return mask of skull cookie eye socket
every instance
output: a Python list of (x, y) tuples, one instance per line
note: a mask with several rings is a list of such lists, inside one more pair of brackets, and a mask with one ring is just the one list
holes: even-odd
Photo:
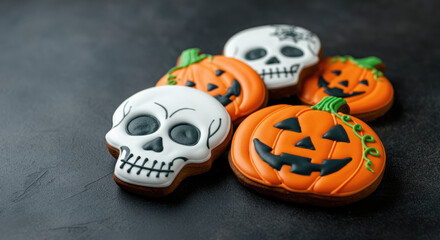
[(295, 47), (290, 46), (286, 46), (282, 48), (280, 50), (283, 55), (287, 57), (299, 57), (304, 55), (304, 54), (302, 50)]
[(153, 116), (149, 115), (142, 115), (132, 119), (128, 124), (126, 129), (128, 134), (137, 136), (146, 135), (153, 133), (158, 130), (160, 126), (160, 122)]
[(249, 51), (245, 54), (245, 59), (250, 60), (256, 60), (261, 58), (265, 56), (266, 56), (267, 53), (265, 49), (261, 48), (257, 48)]
[(196, 127), (193, 125), (186, 123), (182, 124), (179, 124), (171, 128), (169, 135), (172, 140), (177, 143), (180, 144), (188, 146), (193, 146), (197, 144), (200, 138), (200, 130)]

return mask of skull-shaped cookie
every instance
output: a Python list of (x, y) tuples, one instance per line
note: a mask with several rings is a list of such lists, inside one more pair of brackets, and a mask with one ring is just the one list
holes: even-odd
[(277, 90), (290, 87), (293, 92), (287, 95), (293, 94), (296, 89), (297, 83), (303, 78), (313, 73), (319, 61), (321, 53), (321, 44), (319, 38), (311, 32), (303, 28), (290, 25), (266, 25), (247, 29), (236, 34), (229, 39), (224, 48), (224, 56), (233, 57), (243, 61), (249, 65), (260, 74), (269, 90)]
[(125, 189), (149, 196), (162, 196), (167, 195), (173, 191), (185, 177), (208, 171), (214, 159), (220, 155), (226, 147), (231, 137), (231, 121), (228, 113), (218, 101), (207, 94), (198, 90), (181, 86), (164, 86), (147, 89), (137, 93), (126, 100), (118, 107), (113, 116), (113, 125), (111, 130), (107, 133), (106, 138), (109, 150), (117, 159), (114, 174), (115, 181)]

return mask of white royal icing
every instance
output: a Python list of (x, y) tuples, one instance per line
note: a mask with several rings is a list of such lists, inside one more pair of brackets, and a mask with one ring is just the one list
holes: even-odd
[[(265, 25), (244, 30), (236, 34), (229, 39), (225, 45), (224, 50), (224, 56), (233, 57), (245, 62), (258, 72), (263, 79), (268, 89), (274, 89), (297, 85), (300, 74), (303, 68), (316, 64), (319, 60), (319, 54), (321, 47), (321, 43), (318, 37), (308, 30), (300, 27), (289, 25)], [(301, 57), (297, 54), (302, 52)], [(254, 55), (250, 52), (254, 50)], [(295, 51), (293, 48), (300, 49)], [(290, 54), (290, 56), (285, 55)]]
[[(147, 89), (139, 92), (130, 97), (117, 108), (113, 116), (113, 127), (106, 135), (106, 142), (113, 147), (119, 149), (120, 154), (116, 163), (114, 173), (120, 180), (131, 184), (150, 187), (167, 187), (171, 185), (177, 175), (187, 163), (202, 163), (210, 159), (212, 150), (222, 143), (226, 138), (232, 126), (230, 116), (223, 106), (214, 98), (204, 92), (184, 86), (162, 86)], [(148, 116), (148, 119), (157, 119), (148, 123), (141, 121), (141, 127), (132, 129), (132, 134), (141, 128), (150, 134), (145, 135), (130, 135), (127, 126), (131, 120), (141, 116)], [(177, 138), (193, 140), (189, 145), (184, 145), (173, 139), (170, 132), (172, 128), (182, 124), (188, 124), (195, 127), (190, 135), (184, 134), (174, 128)], [(199, 131), (199, 140), (194, 137)]]

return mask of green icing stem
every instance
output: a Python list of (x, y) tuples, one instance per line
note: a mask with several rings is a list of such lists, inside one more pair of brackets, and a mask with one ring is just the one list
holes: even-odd
[(192, 48), (183, 51), (180, 57), (179, 65), (172, 68), (167, 72), (167, 84), (170, 85), (175, 85), (177, 84), (176, 77), (177, 76), (171, 75), (173, 71), (190, 66), (191, 64), (199, 62), (208, 57), (212, 60), (212, 55), (204, 54), (198, 54), (200, 53), (200, 49), (196, 48)]
[(319, 110), (329, 112), (333, 114), (340, 119), (341, 119), (344, 124), (352, 128), (356, 136), (361, 139), (362, 144), (365, 149), (363, 153), (363, 158), (366, 162), (365, 166), (370, 172), (374, 173), (372, 161), (366, 156), (369, 154), (376, 157), (380, 156), (380, 152), (376, 148), (367, 146), (366, 143), (370, 143), (375, 142), (374, 137), (370, 135), (366, 135), (362, 136), (358, 133), (363, 130), (361, 124), (350, 124), (349, 121), (353, 121), (349, 115), (339, 115), (338, 109), (345, 104), (346, 104), (346, 100), (342, 98), (330, 96), (331, 97), (325, 97), (317, 104), (310, 108), (314, 110)]
[(375, 78), (375, 80), (380, 81), (382, 81), (378, 78), (384, 75), (383, 73), (374, 67), (382, 63), (382, 61), (378, 58), (373, 56), (359, 59), (352, 58), (354, 57), (347, 55), (345, 56), (336, 56), (332, 58), (331, 62), (333, 62), (340, 61), (344, 63), (348, 60), (352, 61), (354, 63), (360, 67), (363, 68), (371, 70)]

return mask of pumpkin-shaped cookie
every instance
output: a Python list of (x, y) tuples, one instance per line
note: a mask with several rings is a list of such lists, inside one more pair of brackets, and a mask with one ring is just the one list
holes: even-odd
[(345, 99), (333, 97), (326, 97), (317, 105), (310, 107), (306, 106), (276, 105), (262, 109), (252, 114), (243, 121), (234, 134), (230, 152), (229, 161), (234, 172), (243, 184), (265, 194), (272, 195), (286, 200), (325, 206), (335, 206), (347, 204), (361, 199), (373, 192), (381, 181), (385, 166), (385, 150), (378, 136), (369, 126), (360, 120), (338, 111), (349, 112)]
[(267, 91), (263, 81), (259, 75), (250, 67), (239, 60), (219, 55), (214, 56), (205, 54), (200, 54), (200, 49), (188, 49), (183, 52), (180, 57), (177, 66), (173, 68), (163, 77), (159, 81), (155, 86), (168, 85), (179, 85), (192, 87), (205, 92), (216, 98), (225, 107), (234, 123), (237, 124), (246, 116), (267, 104)]
[(351, 110), (351, 114), (365, 121), (370, 121), (385, 114), (392, 106), (394, 93), (393, 87), (390, 82), (384, 75), (384, 66), (379, 58), (373, 57), (369, 57), (361, 59), (355, 59), (349, 56), (339, 57), (327, 58), (320, 63), (320, 70), (311, 77), (304, 80), (303, 84), (298, 96), (305, 104), (313, 105), (317, 103), (325, 96), (332, 96), (344, 98), (347, 102)]

